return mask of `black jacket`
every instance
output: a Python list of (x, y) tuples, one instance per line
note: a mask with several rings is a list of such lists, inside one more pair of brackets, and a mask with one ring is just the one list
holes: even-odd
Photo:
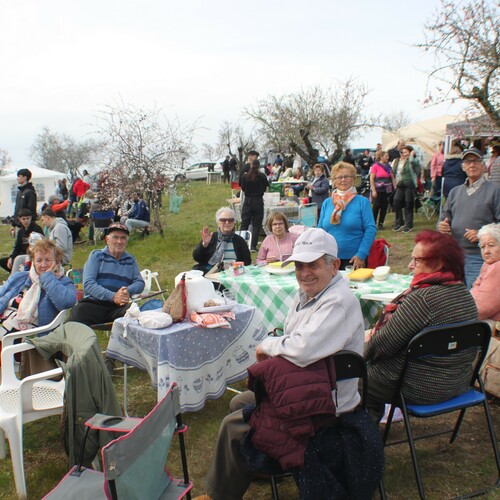
[(37, 214), (37, 196), (32, 183), (28, 182), (24, 185), (18, 187), (18, 191), (16, 199), (14, 215), (14, 219), (17, 221), (18, 214), (19, 210), (25, 208), (29, 210), (32, 214), (32, 220), (36, 220)]
[(21, 225), (20, 229), (18, 230), (14, 247), (12, 253), (10, 257), (13, 261), (18, 255), (23, 255), (27, 253), (27, 249), (29, 244), (29, 237), (32, 232), (35, 232), (43, 235), (43, 231), (41, 227), (37, 225), (33, 220), (28, 227), (28, 229), (26, 229)]
[[(201, 241), (193, 251), (193, 259), (199, 263), (192, 268), (200, 270), (205, 272), (209, 270), (209, 266), (208, 263), (210, 259), (215, 252), (217, 241), (217, 232), (214, 232), (209, 244), (205, 249)], [(239, 235), (235, 234), (233, 238), (233, 245), (237, 261), (243, 261), (245, 266), (252, 264), (251, 263), (251, 255), (246, 241)]]

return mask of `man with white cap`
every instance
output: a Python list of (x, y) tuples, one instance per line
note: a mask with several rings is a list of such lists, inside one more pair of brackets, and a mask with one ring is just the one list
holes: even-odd
[[(294, 261), (296, 278), (300, 288), (287, 315), (283, 337), (267, 337), (256, 349), (257, 362), (262, 361), (270, 357), (280, 356), (300, 367), (305, 367), (343, 350), (350, 350), (362, 354), (363, 349), (364, 323), (359, 303), (351, 291), (346, 280), (338, 273), (340, 262), (337, 256), (337, 244), (333, 236), (321, 229), (313, 228), (301, 234), (294, 245), (293, 254), (283, 264), (283, 267)], [(254, 474), (240, 451), (240, 443), (251, 427), (243, 421), (242, 407), (255, 401), (253, 393), (248, 391), (234, 397), (229, 406), (233, 412), (222, 421), (213, 459), (205, 481), (208, 494), (200, 496), (194, 500), (214, 500), (242, 498), (252, 479)], [(339, 381), (332, 397), (336, 406), (336, 415), (352, 411), (358, 406), (360, 400), (356, 380)]]

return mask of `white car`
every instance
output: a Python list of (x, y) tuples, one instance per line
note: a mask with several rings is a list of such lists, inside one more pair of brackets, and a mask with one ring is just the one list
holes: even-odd
[(176, 181), (191, 180), (203, 180), (207, 178), (208, 174), (209, 168), (214, 171), (222, 175), (222, 167), (220, 163), (213, 162), (207, 161), (196, 163), (191, 165), (185, 169), (184, 173), (178, 174), (174, 177)]

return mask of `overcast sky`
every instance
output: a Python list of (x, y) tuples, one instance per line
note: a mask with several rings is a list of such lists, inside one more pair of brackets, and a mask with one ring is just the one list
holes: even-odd
[[(372, 90), (366, 103), (373, 112), (397, 112), (404, 109), (414, 121), (459, 111), (445, 106), (424, 110), (420, 104), (424, 97), (426, 78), (424, 71), (432, 61), (412, 45), (423, 40), (423, 25), (439, 4), (438, 0), (401, 1), (391, 0), (310, 0), (306, 1), (290, 0), (139, 0), (4, 0), (0, 6), (0, 71), (0, 147), (10, 153), (15, 166), (29, 165), (29, 148), (43, 126), (81, 138), (93, 130), (94, 115), (103, 105), (124, 102), (143, 107), (159, 106), (170, 116), (176, 115), (184, 124), (198, 120), (202, 127), (196, 135), (196, 143), (215, 142), (219, 125), (224, 121), (243, 121), (242, 109), (271, 94), (279, 95), (317, 84), (327, 87), (355, 75)], [(352, 146), (373, 146), (380, 138), (380, 131), (353, 142)]]

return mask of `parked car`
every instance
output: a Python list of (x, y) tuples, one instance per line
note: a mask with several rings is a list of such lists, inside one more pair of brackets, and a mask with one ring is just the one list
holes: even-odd
[(206, 179), (208, 175), (209, 167), (213, 167), (213, 171), (218, 173), (222, 176), (222, 167), (220, 163), (214, 162), (205, 161), (203, 162), (195, 163), (186, 168), (184, 172), (176, 175), (175, 177), (175, 181), (196, 180), (202, 180)]

